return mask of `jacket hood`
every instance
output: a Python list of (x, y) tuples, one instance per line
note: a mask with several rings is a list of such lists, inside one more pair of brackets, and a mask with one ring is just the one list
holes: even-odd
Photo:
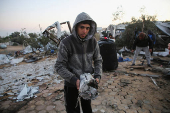
[(86, 40), (87, 40), (93, 37), (96, 32), (97, 24), (96, 23), (87, 13), (83, 12), (79, 14), (76, 19), (73, 25), (72, 31), (72, 35), (77, 38), (76, 27), (78, 24), (79, 23), (86, 20), (90, 20), (91, 22), (91, 28), (89, 29), (91, 29), (85, 39)]

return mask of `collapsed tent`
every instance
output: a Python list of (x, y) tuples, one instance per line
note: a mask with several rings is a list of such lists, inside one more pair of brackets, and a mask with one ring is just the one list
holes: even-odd
[[(60, 41), (61, 41), (63, 37), (62, 38), (61, 26), (60, 25), (68, 23), (66, 24), (68, 24), (68, 28), (69, 28), (71, 34), (71, 29), (70, 22), (68, 21), (60, 23), (57, 21), (55, 23), (47, 27), (43, 33), (44, 35), (45, 36), (51, 39), (51, 40), (57, 44), (58, 47), (60, 43)], [(55, 36), (48, 31), (54, 28), (58, 29), (57, 30), (57, 36)], [(53, 37), (50, 37), (51, 36)]]
[(51, 29), (56, 27), (58, 31), (57, 32), (57, 38), (58, 40), (61, 36), (61, 27), (59, 22), (57, 20), (55, 23), (49, 26), (44, 30), (47, 31)]

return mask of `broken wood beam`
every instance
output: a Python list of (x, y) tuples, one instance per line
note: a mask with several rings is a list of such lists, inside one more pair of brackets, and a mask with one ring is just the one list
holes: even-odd
[(145, 67), (143, 66), (129, 66), (129, 68), (139, 69), (143, 69)]
[(154, 75), (146, 74), (138, 74), (138, 76), (142, 76), (153, 77), (157, 78), (161, 76), (157, 75)]

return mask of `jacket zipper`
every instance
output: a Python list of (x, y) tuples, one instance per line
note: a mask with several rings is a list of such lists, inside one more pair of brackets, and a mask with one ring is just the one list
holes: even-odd
[(82, 43), (82, 54), (83, 52), (82, 57), (82, 70), (84, 74), (84, 52), (85, 54), (84, 49), (84, 43)]

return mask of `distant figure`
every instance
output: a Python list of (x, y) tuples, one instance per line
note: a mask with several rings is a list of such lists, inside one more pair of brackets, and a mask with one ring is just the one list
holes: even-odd
[(113, 37), (111, 33), (109, 33), (109, 39), (112, 39), (115, 43), (115, 38)]
[(110, 39), (114, 39), (114, 38), (111, 33), (109, 33), (109, 37)]
[[(155, 36), (151, 30), (148, 30), (148, 36), (151, 40), (153, 42), (153, 46), (154, 46), (156, 42), (156, 40)], [(151, 57), (153, 53), (153, 47), (152, 48)]]
[[(141, 50), (143, 50), (145, 52), (145, 56), (147, 61), (148, 66), (151, 67), (152, 67), (150, 64), (150, 53), (148, 52), (152, 52), (152, 47), (153, 45), (151, 40), (150, 39), (145, 33), (141, 32), (141, 34), (140, 32), (138, 36), (135, 40), (133, 46), (132, 52), (134, 52), (135, 48), (136, 48), (136, 49), (133, 60), (132, 65), (132, 66), (135, 65), (135, 61), (137, 57)], [(148, 47), (149, 45), (149, 49)]]
[(15, 57), (18, 57), (20, 55), (20, 51), (15, 51)]

